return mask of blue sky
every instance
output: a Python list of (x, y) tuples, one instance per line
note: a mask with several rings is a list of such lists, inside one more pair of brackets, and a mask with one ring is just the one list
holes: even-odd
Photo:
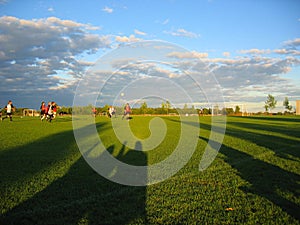
[[(230, 104), (241, 103), (248, 105), (249, 110), (262, 111), (264, 102), (268, 93), (273, 94), (278, 101), (277, 111), (282, 111), (282, 101), (284, 97), (289, 97), (292, 105), (296, 99), (300, 99), (300, 2), (295, 0), (259, 1), (231, 1), (209, 0), (187, 1), (168, 0), (164, 1), (84, 1), (26, 1), (0, 0), (0, 57), (1, 71), (0, 76), (2, 81), (0, 87), (0, 104), (4, 105), (8, 99), (12, 99), (16, 106), (38, 108), (40, 101), (54, 98), (60, 105), (72, 105), (75, 90), (78, 80), (92, 64), (105, 53), (112, 51), (123, 44), (145, 40), (160, 40), (169, 42), (199, 54), (201, 58), (215, 69), (214, 73), (224, 92), (225, 101)], [(65, 45), (66, 38), (72, 44)], [(187, 60), (181, 56), (179, 60)]]

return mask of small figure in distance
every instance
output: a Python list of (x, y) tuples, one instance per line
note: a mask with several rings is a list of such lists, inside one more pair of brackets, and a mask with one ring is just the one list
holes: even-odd
[(41, 111), (41, 121), (42, 121), (46, 118), (47, 114), (47, 108), (44, 101), (41, 103), (40, 109)]
[(95, 107), (92, 108), (92, 113), (94, 117), (96, 117), (97, 111)]
[(51, 104), (49, 108), (48, 109), (48, 119), (50, 123), (53, 119), (54, 118), (54, 114), (55, 102), (51, 102)]
[(53, 109), (53, 119), (57, 118), (56, 117), (57, 111), (58, 106), (57, 106), (56, 102), (54, 102)]
[(112, 106), (110, 106), (108, 110), (109, 117), (112, 118), (114, 115), (116, 118), (116, 112), (114, 107)]
[(130, 103), (126, 103), (125, 107), (124, 108), (124, 114), (122, 118), (122, 120), (125, 116), (126, 120), (128, 120), (130, 119), (131, 108), (129, 104)]
[(9, 100), (7, 105), (5, 107), (6, 113), (6, 117), (2, 118), (1, 119), (3, 120), (7, 118), (10, 118), (10, 121), (12, 121), (12, 112), (16, 111), (15, 110), (15, 107), (13, 105), (11, 100)]
[(48, 102), (48, 105), (47, 105), (45, 113), (46, 113), (46, 119), (48, 122), (49, 117), (48, 112), (51, 106), (51, 102)]

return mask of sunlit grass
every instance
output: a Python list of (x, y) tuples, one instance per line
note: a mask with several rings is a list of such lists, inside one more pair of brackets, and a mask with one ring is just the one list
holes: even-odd
[[(144, 187), (134, 187), (117, 184), (105, 179), (92, 170), (81, 156), (73, 135), (71, 117), (61, 117), (51, 123), (42, 122), (37, 118), (15, 118), (12, 123), (6, 120), (0, 124), (0, 224), (299, 224), (300, 194), (300, 117), (295, 117), (228, 117), (226, 134), (220, 152), (212, 164), (203, 173), (198, 170), (200, 160), (208, 141), (210, 132), (210, 117), (200, 117), (200, 129), (197, 149), (188, 163), (176, 175), (160, 183)], [(128, 156), (127, 152), (135, 152), (116, 139), (110, 118), (98, 117), (95, 122), (102, 142), (114, 156), (125, 162), (137, 165), (152, 164), (160, 161), (169, 156), (178, 142), (180, 126), (179, 117), (162, 117), (167, 127), (167, 134), (162, 143), (153, 150)], [(150, 136), (149, 123), (152, 117), (135, 117), (130, 121), (121, 121), (130, 125), (132, 131), (139, 139), (145, 139)]]

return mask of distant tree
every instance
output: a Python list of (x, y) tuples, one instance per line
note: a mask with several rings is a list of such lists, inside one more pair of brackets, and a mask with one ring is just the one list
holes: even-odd
[(267, 100), (265, 102), (265, 106), (264, 106), (267, 112), (269, 108), (270, 111), (276, 107), (277, 101), (276, 99), (275, 101), (275, 97), (270, 94), (268, 94)]
[(205, 108), (203, 108), (202, 111), (204, 115), (212, 114), (211, 113), (211, 109)]
[(141, 105), (140, 109), (143, 114), (145, 114), (146, 111), (148, 107), (146, 102), (143, 102)]
[(188, 109), (188, 106), (185, 102), (183, 109), (186, 110)]
[(72, 114), (72, 107), (62, 106), (61, 106), (58, 111), (58, 113), (65, 114)]
[(285, 108), (286, 109), (289, 111), (291, 111), (293, 107), (294, 106), (290, 105), (288, 98), (289, 97), (285, 97), (284, 102), (283, 100), (283, 105)]
[(235, 114), (239, 114), (240, 112), (240, 108), (237, 104), (235, 107), (235, 111), (234, 112)]
[(222, 111), (222, 114), (225, 115), (229, 115), (234, 114), (234, 112), (233, 108), (229, 107), (231, 108), (225, 108), (225, 111), (223, 107)]
[(169, 112), (170, 107), (171, 109), (171, 105), (169, 101), (166, 101), (165, 106), (165, 107), (167, 111), (167, 115)]
[(165, 112), (166, 105), (165, 102), (162, 102), (161, 105), (161, 113), (159, 114), (164, 114)]
[(269, 112), (268, 111), (269, 106), (265, 104), (264, 109), (265, 107), (265, 112)]

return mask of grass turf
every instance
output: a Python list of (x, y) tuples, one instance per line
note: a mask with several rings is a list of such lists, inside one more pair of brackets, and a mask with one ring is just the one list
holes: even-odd
[[(300, 173), (300, 117), (270, 117), (228, 117), (226, 133), (220, 152), (209, 168), (202, 172), (198, 171), (199, 162), (209, 139), (211, 125), (209, 117), (200, 117), (200, 129), (197, 149), (188, 164), (172, 177), (160, 183), (144, 187), (134, 187), (117, 184), (105, 179), (92, 170), (81, 156), (73, 135), (71, 117), (61, 117), (51, 123), (42, 122), (35, 118), (15, 118), (11, 124), (7, 119), (0, 124), (0, 224), (300, 224)], [(108, 118), (96, 118), (97, 129), (102, 141), (111, 153), (122, 161), (137, 165), (153, 164), (166, 158), (177, 144), (180, 125), (177, 117), (163, 117), (168, 129), (164, 142), (153, 151), (128, 153), (133, 151), (117, 140)], [(148, 124), (152, 117), (136, 117), (129, 122), (134, 134), (140, 138), (147, 138), (150, 134)]]

